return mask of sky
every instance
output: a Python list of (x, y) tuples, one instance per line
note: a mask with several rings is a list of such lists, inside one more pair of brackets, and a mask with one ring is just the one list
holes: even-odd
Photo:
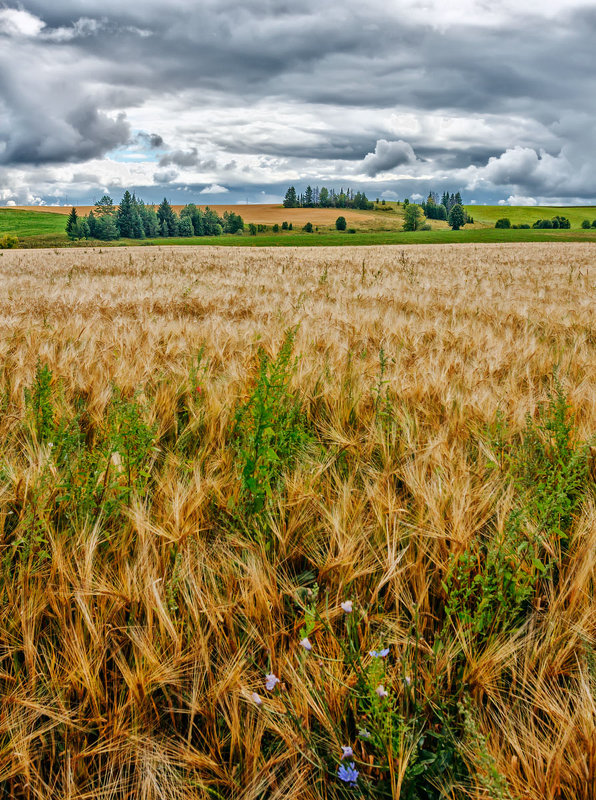
[(302, 191), (307, 185), (364, 190), (370, 198), (421, 200), (430, 191), (461, 191), (465, 203), (537, 204), (591, 204), (596, 202), (596, 2), (583, 0), (375, 0), (303, 0), (299, 3), (284, 0), (104, 0), (24, 0), (18, 3), (0, 1), (0, 205), (92, 203), (107, 191), (117, 202), (128, 187), (148, 202), (253, 203), (279, 203), (290, 184)]

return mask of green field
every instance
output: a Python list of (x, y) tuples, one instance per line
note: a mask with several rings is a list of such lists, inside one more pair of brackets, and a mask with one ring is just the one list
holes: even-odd
[(497, 205), (491, 206), (477, 205), (468, 205), (465, 210), (474, 218), (475, 223), (481, 223), (493, 226), (499, 218), (509, 218), (512, 224), (532, 224), (539, 219), (550, 219), (556, 216), (563, 216), (569, 219), (573, 229), (580, 228), (583, 220), (587, 219), (591, 222), (596, 219), (596, 206), (574, 206), (568, 207), (546, 206), (505, 206)]
[[(596, 227), (585, 231), (580, 226), (583, 219), (596, 219), (596, 207), (534, 207), (468, 206), (467, 210), (474, 217), (475, 225), (456, 232), (447, 229), (444, 223), (429, 221), (435, 230), (410, 232), (374, 229), (368, 226), (357, 229), (355, 233), (341, 232), (328, 228), (309, 234), (298, 230), (274, 234), (269, 232), (251, 236), (246, 232), (241, 236), (174, 238), (163, 238), (148, 240), (121, 240), (113, 242), (70, 242), (65, 233), (66, 216), (57, 213), (0, 209), (0, 235), (13, 234), (19, 238), (20, 246), (26, 248), (61, 247), (85, 247), (91, 244), (103, 247), (142, 245), (217, 245), (250, 247), (261, 246), (321, 246), (407, 244), (438, 244), (468, 242), (487, 243), (553, 241), (596, 241)], [(495, 220), (507, 215), (513, 224), (531, 223), (540, 218), (549, 218), (558, 214), (570, 219), (572, 227), (567, 230), (499, 230), (494, 228)], [(382, 220), (387, 212), (379, 212), (378, 216)]]

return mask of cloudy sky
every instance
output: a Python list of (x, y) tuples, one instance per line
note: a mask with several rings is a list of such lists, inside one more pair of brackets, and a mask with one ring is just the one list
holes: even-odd
[(415, 197), (436, 190), (462, 190), (464, 201), (482, 203), (596, 203), (596, 0), (366, 0), (301, 0), (128, 0), (27, 0), (0, 2), (0, 204), (92, 202), (107, 190), (117, 201), (127, 186), (149, 201), (234, 203), (279, 201), (289, 184), (365, 189), (369, 197)]

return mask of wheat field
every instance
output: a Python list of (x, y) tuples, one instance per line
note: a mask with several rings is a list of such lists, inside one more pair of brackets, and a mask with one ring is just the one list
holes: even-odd
[(594, 493), (596, 412), (596, 245), (551, 243), (319, 249), (127, 248), (0, 252), (0, 589), (0, 795), (11, 800), (176, 800), (363, 797), (414, 800), (596, 800), (596, 510)]

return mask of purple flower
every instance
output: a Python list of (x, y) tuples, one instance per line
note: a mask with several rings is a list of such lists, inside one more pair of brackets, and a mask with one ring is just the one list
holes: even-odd
[(346, 765), (340, 764), (338, 771), (338, 778), (342, 781), (348, 784), (353, 787), (357, 785), (357, 781), (359, 774), (355, 767), (353, 762)]
[(384, 688), (385, 687), (381, 684), (375, 690), (378, 697), (382, 699), (387, 697), (389, 695), (388, 694)]
[(251, 698), (253, 701), (257, 706), (261, 706), (263, 702), (262, 698), (261, 698), (257, 692), (253, 692), (251, 695)]
[(341, 607), (346, 614), (352, 613), (353, 609), (353, 601), (349, 600), (348, 600), (341, 603)]
[(312, 646), (308, 638), (304, 637), (300, 642), (299, 645), (309, 652), (312, 651)]
[(373, 650), (369, 651), (369, 655), (373, 658), (382, 658), (386, 657), (389, 653), (390, 652), (389, 648), (385, 648), (379, 651)]
[(275, 674), (271, 673), (266, 675), (266, 681), (265, 686), (268, 691), (273, 691), (278, 683), (280, 682), (278, 677)]
[(353, 749), (349, 746), (341, 746), (342, 752), (341, 760), (342, 759), (349, 758), (353, 757)]

